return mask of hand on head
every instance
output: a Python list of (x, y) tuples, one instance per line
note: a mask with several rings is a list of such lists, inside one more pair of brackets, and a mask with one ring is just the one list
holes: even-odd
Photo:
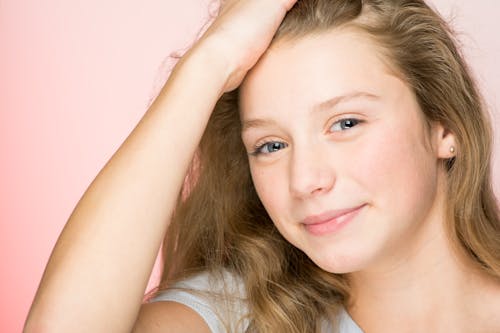
[(234, 0), (222, 0), (216, 17), (210, 26), (199, 40), (199, 44), (207, 46), (215, 57), (222, 58), (230, 72), (224, 91), (231, 91), (239, 86), (248, 70), (253, 67), (268, 47), (275, 33), (288, 10), (294, 5), (297, 0), (254, 0), (250, 1)]

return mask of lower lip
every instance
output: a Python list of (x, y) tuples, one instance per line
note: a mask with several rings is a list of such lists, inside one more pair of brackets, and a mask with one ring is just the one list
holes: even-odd
[(316, 236), (320, 236), (337, 232), (343, 228), (356, 217), (361, 210), (365, 205), (363, 205), (355, 210), (343, 215), (338, 217), (321, 223), (305, 225), (305, 229), (310, 233)]

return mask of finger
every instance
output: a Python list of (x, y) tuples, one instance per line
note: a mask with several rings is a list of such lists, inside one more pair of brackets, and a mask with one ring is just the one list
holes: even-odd
[(209, 4), (208, 8), (209, 16), (212, 18), (216, 18), (214, 17), (218, 16), (220, 9), (221, 9), (223, 0), (212, 0)]
[(297, 1), (298, 0), (283, 0), (283, 5), (286, 11), (288, 11), (294, 6)]

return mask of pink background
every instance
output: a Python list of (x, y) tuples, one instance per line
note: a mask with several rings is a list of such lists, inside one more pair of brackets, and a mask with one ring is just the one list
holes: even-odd
[[(165, 65), (163, 61), (168, 54), (188, 46), (206, 20), (208, 0), (153, 0), (141, 2), (126, 0), (116, 1), (0, 0), (0, 266), (0, 332), (20, 332), (46, 262), (61, 229), (86, 188), (143, 115), (150, 100), (161, 85)], [(465, 0), (434, 0), (433, 4), (447, 17), (454, 17), (454, 26), (460, 33), (466, 52), (494, 116), (496, 145), (494, 170), (500, 167), (500, 101), (497, 91), (500, 86), (500, 42), (497, 35), (500, 23), (496, 17), (500, 6), (496, 0), (481, 0), (481, 6), (476, 2)], [(500, 188), (500, 173), (495, 171), (494, 177), (497, 194)]]

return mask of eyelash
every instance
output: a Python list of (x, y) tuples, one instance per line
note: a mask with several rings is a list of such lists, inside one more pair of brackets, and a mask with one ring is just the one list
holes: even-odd
[[(256, 156), (264, 154), (271, 154), (277, 150), (266, 153), (263, 153), (262, 150), (265, 147), (270, 144), (280, 144), (283, 146), (280, 150), (287, 147), (288, 146), (286, 143), (278, 141), (274, 141), (270, 140), (262, 143), (255, 146), (254, 149), (249, 155)], [(345, 118), (343, 118), (338, 120), (331, 125), (330, 128), (337, 124), (341, 124), (342, 122), (349, 121), (354, 121), (355, 124), (351, 127), (344, 129), (344, 131), (347, 129), (354, 127), (364, 122), (364, 121), (357, 118), (349, 117)]]

